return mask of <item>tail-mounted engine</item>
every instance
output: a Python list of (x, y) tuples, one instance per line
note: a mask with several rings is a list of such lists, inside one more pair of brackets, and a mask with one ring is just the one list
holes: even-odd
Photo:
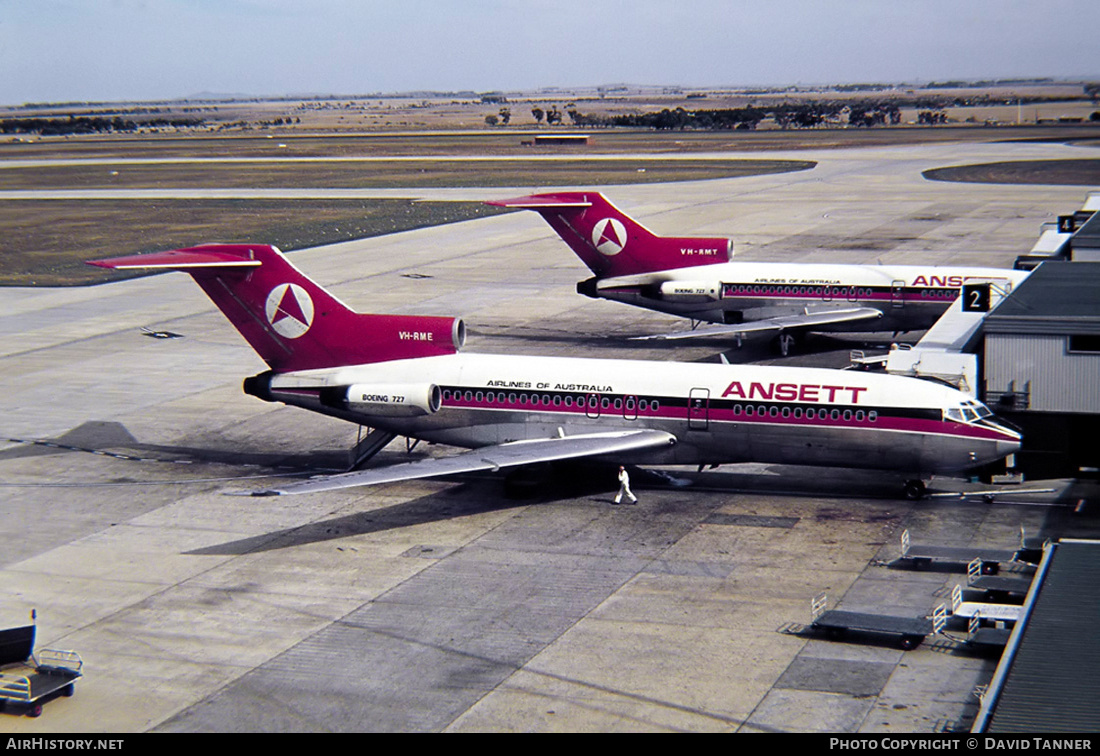
[(438, 385), (432, 384), (354, 384), (346, 387), (329, 387), (321, 391), (320, 397), (322, 405), (369, 415), (392, 417), (412, 417), (433, 414), (442, 407), (442, 392)]
[(719, 301), (720, 284), (716, 281), (666, 281), (659, 284), (659, 295), (662, 300), (673, 302), (696, 303)]

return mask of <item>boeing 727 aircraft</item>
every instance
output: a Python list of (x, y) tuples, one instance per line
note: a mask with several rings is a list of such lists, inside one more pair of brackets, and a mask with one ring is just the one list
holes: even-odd
[(159, 253), (90, 262), (110, 269), (182, 270), (190, 274), (270, 368), (244, 382), (245, 393), (378, 429), (382, 432), (472, 449), (465, 453), (311, 479), (258, 493), (301, 493), (482, 470), (493, 470), (580, 457), (596, 457), (619, 463), (712, 465), (749, 461), (889, 470), (908, 474), (907, 495), (922, 495), (921, 476), (975, 469), (998, 461), (1019, 448), (1021, 435), (993, 417), (984, 405), (947, 386), (911, 378), (835, 370), (459, 353), (466, 333), (462, 320), (451, 318), (361, 314), (352, 311), (291, 265), (279, 249), (264, 245), (208, 245)]
[(616, 208), (599, 192), (569, 192), (528, 196), (486, 203), (503, 207), (529, 209), (539, 213), (596, 276), (577, 284), (578, 292), (718, 325), (643, 337), (657, 339), (678, 339), (725, 335), (738, 339), (755, 332), (777, 331), (781, 352), (787, 354), (797, 334), (807, 332), (902, 332), (927, 329), (933, 325), (959, 295), (963, 283), (990, 282), (1006, 293), (1026, 277), (1026, 272), (1000, 268), (905, 265), (801, 264), (765, 262), (732, 262), (733, 241), (721, 238), (660, 238)]

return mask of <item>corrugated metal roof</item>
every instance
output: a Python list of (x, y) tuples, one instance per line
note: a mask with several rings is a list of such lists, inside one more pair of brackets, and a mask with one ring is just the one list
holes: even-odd
[(1100, 603), (1100, 541), (1079, 541), (1068, 540), (1051, 545), (1025, 605), (1025, 614), (1007, 648), (975, 725), (975, 731), (994, 733), (1069, 733), (1100, 732)]
[(1091, 334), (1100, 333), (1100, 263), (1047, 261), (1042, 264), (986, 317), (982, 326), (985, 333), (1024, 333)]

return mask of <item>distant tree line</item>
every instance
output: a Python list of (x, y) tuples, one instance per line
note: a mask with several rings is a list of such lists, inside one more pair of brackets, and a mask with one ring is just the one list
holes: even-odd
[(16, 118), (0, 120), (0, 133), (30, 133), (42, 135), (70, 135), (79, 134), (133, 132), (140, 128), (179, 127), (195, 127), (205, 124), (201, 119), (189, 118), (172, 119), (161, 118), (138, 122), (120, 117), (102, 117), (70, 116), (66, 118)]
[[(811, 100), (763, 105), (752, 105), (741, 108), (689, 110), (681, 107), (654, 112), (612, 115), (586, 114), (580, 112), (573, 102), (565, 106), (565, 112), (573, 126), (596, 128), (650, 128), (658, 130), (753, 130), (763, 121), (770, 118), (781, 128), (811, 128), (825, 124), (844, 124), (855, 127), (869, 127), (901, 124), (901, 106), (918, 109), (918, 122), (924, 126), (947, 123), (947, 108), (989, 104), (1004, 104), (1003, 100), (980, 95), (975, 97), (919, 97), (902, 100), (895, 98), (874, 98), (835, 100)], [(563, 115), (555, 105), (548, 112), (536, 106), (531, 111), (537, 123), (563, 124)], [(1031, 98), (1026, 101), (1042, 101), (1043, 98)]]
[(749, 106), (742, 108), (706, 110), (664, 109), (658, 112), (609, 116), (589, 116), (572, 109), (566, 111), (575, 126), (650, 128), (661, 130), (752, 130), (767, 118), (771, 118), (782, 128), (811, 128), (829, 122), (838, 122), (845, 118), (849, 125), (861, 127), (901, 123), (901, 110), (895, 103), (861, 103), (837, 102), (822, 102), (791, 103), (765, 107)]

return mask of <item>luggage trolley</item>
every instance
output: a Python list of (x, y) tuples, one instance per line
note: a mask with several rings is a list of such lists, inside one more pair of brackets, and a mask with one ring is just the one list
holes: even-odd
[(940, 632), (943, 628), (946, 621), (946, 609), (944, 605), (937, 606), (931, 617), (906, 617), (840, 610), (827, 610), (827, 595), (823, 593), (814, 598), (811, 603), (812, 628), (823, 630), (828, 638), (837, 639), (850, 630), (898, 636), (900, 647), (905, 650), (916, 648), (928, 635)]
[(56, 696), (71, 696), (74, 692), (75, 681), (81, 677), (83, 662), (75, 652), (43, 648), (36, 656), (34, 649), (36, 626), (32, 624), (0, 631), (0, 710), (6, 709), (9, 702), (21, 706), (30, 717), (41, 716), (43, 703)]
[(912, 563), (918, 569), (927, 567), (934, 561), (942, 561), (968, 564), (977, 558), (980, 565), (980, 570), (983, 575), (993, 575), (999, 573), (1000, 563), (1011, 563), (1017, 561), (1018, 549), (1005, 549), (981, 547), (959, 547), (922, 544), (915, 544), (911, 542), (908, 528), (901, 535), (901, 559)]

